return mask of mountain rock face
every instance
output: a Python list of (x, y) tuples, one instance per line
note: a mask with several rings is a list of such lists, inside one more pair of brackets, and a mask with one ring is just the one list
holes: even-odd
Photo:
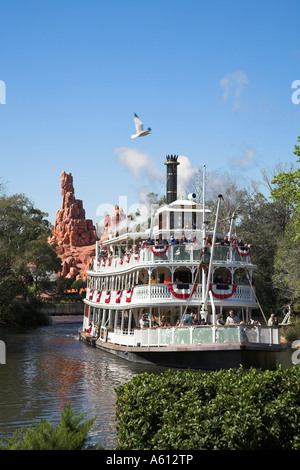
[(118, 205), (115, 205), (115, 209), (113, 213), (111, 214), (105, 214), (104, 219), (104, 225), (103, 229), (104, 229), (103, 233), (100, 239), (100, 243), (103, 243), (111, 237), (115, 237), (119, 236), (119, 225), (125, 218), (126, 220), (126, 216), (122, 208), (121, 207), (120, 209)]
[(95, 243), (97, 239), (96, 229), (92, 221), (85, 218), (85, 212), (82, 201), (75, 198), (72, 173), (61, 172), (61, 184), (62, 204), (61, 209), (57, 211), (55, 224), (52, 235), (49, 239), (49, 244), (57, 244), (57, 253), (62, 261), (62, 270), (61, 275), (73, 279), (86, 279), (86, 272), (92, 259), (95, 255)]

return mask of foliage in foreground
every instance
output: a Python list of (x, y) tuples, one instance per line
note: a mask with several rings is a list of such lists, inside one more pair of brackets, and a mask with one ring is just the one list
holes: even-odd
[(50, 420), (42, 419), (39, 423), (35, 423), (31, 428), (25, 428), (18, 431), (7, 441), (0, 441), (0, 450), (75, 450), (94, 449), (89, 443), (88, 434), (94, 422), (95, 418), (91, 418), (84, 420), (85, 413), (80, 413), (71, 410), (70, 403), (64, 407), (59, 424), (56, 426), (51, 424)]
[(184, 372), (171, 370), (159, 375), (145, 373), (140, 375), (134, 376), (132, 380), (117, 389), (116, 416), (118, 420), (118, 450), (125, 450), (290, 450), (300, 450), (300, 367), (296, 366), (286, 370), (279, 367), (274, 371), (262, 371), (258, 369), (242, 370), (224, 370), (208, 373)]

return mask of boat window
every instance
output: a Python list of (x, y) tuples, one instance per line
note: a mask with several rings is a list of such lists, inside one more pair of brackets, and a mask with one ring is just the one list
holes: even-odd
[(176, 212), (175, 215), (175, 229), (183, 229), (184, 227), (184, 213), (178, 212)]
[(170, 212), (170, 228), (171, 230), (174, 229), (174, 212)]
[(167, 228), (167, 213), (160, 214), (162, 215), (162, 230), (166, 230)]

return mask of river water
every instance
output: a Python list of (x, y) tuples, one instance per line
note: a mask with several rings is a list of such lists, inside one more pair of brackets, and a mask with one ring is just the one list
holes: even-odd
[[(6, 344), (6, 364), (0, 364), (0, 440), (9, 437), (18, 429), (38, 421), (42, 418), (50, 419), (53, 424), (59, 421), (64, 406), (71, 401), (72, 408), (96, 418), (91, 434), (92, 443), (99, 443), (107, 449), (113, 449), (117, 445), (115, 414), (115, 389), (136, 374), (147, 371), (157, 373), (166, 369), (161, 367), (139, 365), (128, 362), (96, 348), (91, 347), (78, 340), (78, 331), (82, 324), (82, 316), (55, 316), (50, 326), (31, 329), (22, 329), (0, 328), (0, 339)], [(291, 354), (288, 352), (278, 355), (278, 362), (288, 368), (291, 364)]]

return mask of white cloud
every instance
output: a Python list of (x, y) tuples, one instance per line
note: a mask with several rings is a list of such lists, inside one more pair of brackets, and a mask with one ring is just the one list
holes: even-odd
[(155, 167), (149, 156), (144, 152), (140, 150), (126, 147), (121, 147), (119, 148), (113, 149), (117, 156), (118, 161), (128, 170), (132, 173), (138, 182), (141, 183), (143, 178), (147, 176), (148, 178), (153, 179), (162, 179), (163, 175), (162, 171)]
[(228, 99), (231, 94), (233, 95), (233, 110), (236, 110), (240, 108), (240, 98), (243, 90), (245, 86), (249, 83), (247, 75), (242, 71), (238, 70), (232, 73), (228, 73), (221, 79), (220, 84), (223, 90), (222, 103), (224, 104)]
[(243, 155), (240, 157), (235, 157), (230, 159), (229, 162), (231, 168), (237, 168), (241, 170), (244, 170), (255, 164), (255, 153), (253, 149), (249, 148), (243, 151)]

